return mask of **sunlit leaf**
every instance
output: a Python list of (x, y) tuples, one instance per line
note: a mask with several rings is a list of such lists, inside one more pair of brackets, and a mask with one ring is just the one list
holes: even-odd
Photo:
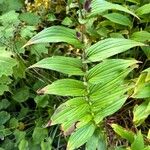
[(131, 39), (135, 40), (136, 41), (142, 42), (149, 41), (150, 39), (150, 33), (147, 31), (137, 31), (139, 32), (135, 32), (131, 35)]
[(58, 26), (54, 26), (47, 28), (43, 30), (27, 42), (25, 46), (33, 44), (42, 43), (48, 43), (48, 42), (50, 43), (65, 42), (75, 46), (76, 47), (80, 47), (82, 46), (81, 42), (77, 39), (76, 32), (75, 30), (67, 28), (68, 27)]
[(51, 94), (65, 96), (83, 96), (85, 93), (85, 87), (83, 83), (83, 82), (77, 80), (71, 79), (60, 79), (62, 80), (58, 80), (49, 85), (38, 91), (38, 93), (45, 94)]
[(148, 101), (144, 101), (142, 104), (138, 105), (135, 106), (133, 112), (133, 117), (134, 115), (133, 120), (133, 121), (137, 126), (141, 125), (150, 114), (150, 101), (146, 100)]
[(138, 46), (144, 46), (144, 44), (142, 43), (127, 39), (119, 38), (107, 38), (109, 39), (102, 40), (98, 42), (90, 47), (86, 49), (87, 53), (87, 61), (92, 62), (100, 61), (107, 58), (112, 56), (126, 51), (131, 48)]
[(111, 125), (114, 131), (123, 138), (124, 138), (130, 142), (131, 144), (134, 140), (134, 133), (130, 131), (128, 131), (124, 128), (116, 124), (113, 124)]
[(128, 17), (124, 15), (117, 13), (110, 13), (102, 16), (113, 22), (118, 24), (131, 27), (132, 23)]
[(86, 142), (87, 142), (87, 141), (93, 134), (95, 130), (95, 125), (94, 125), (91, 123), (88, 124), (78, 129), (70, 136), (67, 147), (67, 150), (73, 150), (80, 147), (82, 145)]
[(91, 83), (97, 84), (100, 83), (108, 82), (117, 77), (118, 77), (119, 74), (129, 67), (132, 66), (137, 63), (137, 61), (133, 59), (129, 60), (121, 59), (107, 59), (109, 60), (105, 60), (101, 63), (97, 65), (90, 70), (89, 71), (87, 75), (88, 81)]
[(143, 150), (144, 148), (144, 140), (142, 135), (140, 131), (139, 131), (136, 137), (135, 138), (134, 142), (132, 143), (131, 148), (133, 150)]
[(90, 14), (90, 16), (97, 15), (98, 15), (108, 10), (115, 10), (122, 11), (126, 13), (130, 14), (138, 18), (138, 16), (131, 11), (125, 7), (122, 6), (118, 4), (113, 4), (115, 3), (108, 2), (104, 0), (93, 0), (91, 6), (92, 10)]
[(82, 63), (80, 59), (68, 57), (58, 56), (53, 56), (55, 57), (46, 58), (38, 62), (30, 67), (31, 68), (37, 67), (38, 68), (48, 69), (57, 71), (63, 73), (71, 75), (82, 75), (84, 74), (82, 70)]
[(24, 139), (22, 139), (21, 142), (20, 141), (18, 148), (19, 146), (19, 150), (29, 150), (28, 143), (28, 141)]
[(149, 10), (150, 6), (150, 3), (146, 4), (140, 7), (136, 10), (136, 12), (138, 15), (142, 15), (150, 13), (150, 8)]

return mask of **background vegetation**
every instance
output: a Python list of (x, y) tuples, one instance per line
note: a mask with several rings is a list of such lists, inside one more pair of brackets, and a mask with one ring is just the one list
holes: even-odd
[[(108, 149), (113, 150), (150, 150), (150, 123), (149, 119), (150, 109), (150, 48), (149, 44), (150, 40), (150, 0), (110, 0), (106, 1), (102, 0), (83, 0), (77, 1), (70, 0), (66, 1), (42, 0), (27, 1), (21, 0), (0, 0), (0, 150), (52, 150), (76, 149), (97, 150), (104, 150)], [(87, 100), (85, 103), (83, 99)], [(49, 86), (43, 89), (47, 85)]]

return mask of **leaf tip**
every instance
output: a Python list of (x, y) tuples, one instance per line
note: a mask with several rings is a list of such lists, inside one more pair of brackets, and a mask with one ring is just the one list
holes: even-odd
[(44, 95), (47, 88), (45, 87), (41, 89), (39, 89), (37, 90), (37, 94), (42, 95), (43, 93)]
[(25, 47), (33, 44), (30, 40), (21, 48), (25, 48)]

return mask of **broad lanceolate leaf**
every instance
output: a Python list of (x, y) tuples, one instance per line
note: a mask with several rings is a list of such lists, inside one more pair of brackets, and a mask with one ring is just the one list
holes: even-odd
[(127, 69), (123, 72), (117, 77), (111, 81), (110, 81), (107, 83), (102, 83), (94, 85), (91, 85), (90, 88), (91, 93), (90, 94), (90, 98), (92, 105), (91, 105), (94, 115), (95, 113), (95, 117), (94, 119), (96, 123), (98, 123), (103, 120), (103, 118), (110, 115), (114, 113), (122, 107), (122, 106), (125, 102), (128, 97), (129, 96), (125, 94), (131, 87), (124, 84), (124, 79), (126, 76), (132, 69)]
[(53, 56), (55, 57), (46, 58), (38, 62), (30, 67), (31, 68), (35, 68), (33, 67), (48, 69), (57, 71), (63, 73), (71, 75), (82, 75), (84, 74), (82, 70), (82, 63), (80, 59), (68, 57), (58, 56)]
[(67, 147), (67, 150), (73, 150), (78, 148), (82, 145), (87, 142), (88, 139), (92, 136), (94, 132), (96, 127), (95, 126), (93, 123), (88, 123), (88, 124), (76, 130), (77, 131), (73, 133), (69, 139)]
[(142, 43), (127, 39), (119, 38), (107, 38), (109, 39), (102, 40), (97, 43), (86, 49), (87, 57), (87, 61), (93, 62), (100, 61), (104, 59), (108, 58), (112, 56), (123, 52), (131, 48), (138, 46), (144, 46), (144, 44)]
[(87, 115), (87, 114), (90, 110), (89, 111), (89, 106), (88, 104), (83, 97), (76, 97), (78, 98), (74, 98), (70, 100), (69, 100), (58, 107), (55, 112), (51, 118), (52, 122), (52, 125), (57, 124), (62, 124), (63, 128), (64, 132), (65, 131), (69, 128), (75, 123), (77, 122), (86, 115)]
[(137, 31), (139, 32), (134, 32), (131, 37), (132, 40), (133, 38), (133, 40), (141, 42), (150, 41), (150, 33), (146, 31)]
[(2, 77), (2, 75), (6, 75), (7, 76), (12, 75), (13, 71), (13, 67), (17, 65), (17, 63), (15, 59), (11, 58), (11, 55), (13, 55), (11, 52), (7, 51), (6, 51), (4, 47), (0, 47), (0, 77)]
[(139, 105), (140, 106), (135, 106), (133, 112), (134, 118), (133, 116), (133, 121), (137, 126), (141, 125), (144, 121), (150, 114), (150, 101), (148, 100), (146, 100), (146, 101)]
[(87, 75), (88, 81), (91, 83), (95, 84), (102, 83), (106, 83), (119, 76), (119, 74), (129, 67), (134, 65), (138, 62), (137, 61), (133, 59), (129, 60), (121, 59), (107, 59), (109, 60), (105, 60), (101, 63), (97, 65), (90, 70), (89, 71)]
[[(108, 105), (104, 106), (102, 106), (99, 110), (98, 112), (98, 110), (95, 112), (94, 113), (96, 114), (94, 119), (96, 123), (97, 123), (101, 122), (104, 118), (113, 114), (119, 110), (123, 105), (128, 97), (124, 95), (125, 96), (120, 97), (122, 96), (119, 97), (119, 95), (117, 99), (115, 96), (114, 100), (112, 97), (112, 99), (108, 99), (112, 102), (110, 103), (107, 102)], [(94, 107), (93, 108), (94, 110)]]
[(113, 124), (111, 125), (114, 131), (123, 138), (124, 138), (130, 142), (131, 144), (134, 140), (134, 133), (130, 131), (128, 131), (124, 128), (116, 124)]
[(142, 15), (150, 13), (150, 3), (148, 4), (146, 4), (137, 9), (136, 12), (138, 15)]
[(81, 42), (77, 39), (76, 32), (75, 30), (67, 28), (68, 27), (58, 26), (53, 26), (48, 28), (47, 28), (43, 30), (39, 33), (29, 40), (25, 46), (38, 43), (46, 43), (50, 42), (51, 43), (64, 42), (74, 45), (75, 47), (79, 47), (79, 49), (82, 45)]
[(71, 79), (60, 79), (62, 80), (58, 80), (54, 82), (50, 85), (49, 85), (42, 89), (38, 91), (38, 93), (45, 94), (51, 94), (63, 96), (82, 96), (86, 93), (85, 91), (85, 87), (83, 83), (83, 82), (77, 80)]
[(141, 74), (137, 80), (137, 81), (134, 88), (134, 92), (132, 96), (132, 97), (137, 98), (149, 98), (150, 96), (150, 81), (149, 83), (150, 79), (150, 70), (149, 68), (145, 70), (141, 73)]
[(133, 150), (143, 150), (144, 148), (144, 141), (142, 133), (141, 134), (140, 130), (135, 138), (134, 142), (132, 143), (131, 148)]
[(147, 73), (147, 75), (145, 79), (145, 82), (149, 82), (150, 80), (150, 67), (146, 69), (141, 72), (146, 73)]
[(132, 23), (128, 17), (124, 15), (117, 13), (110, 13), (102, 16), (113, 22), (118, 24), (131, 27)]
[(137, 98), (149, 98), (150, 96), (150, 83), (147, 83), (143, 84), (143, 86), (139, 88), (137, 92), (135, 93), (134, 94), (132, 97)]
[(90, 15), (91, 16), (99, 15), (100, 14), (108, 10), (115, 10), (122, 11), (126, 13), (130, 14), (138, 18), (138, 16), (131, 11), (127, 9), (127, 8), (120, 5), (111, 3), (104, 0), (93, 0), (92, 3), (91, 7), (92, 9)]

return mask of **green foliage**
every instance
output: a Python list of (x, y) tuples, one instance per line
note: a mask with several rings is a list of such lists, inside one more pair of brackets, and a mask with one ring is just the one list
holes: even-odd
[(134, 134), (133, 132), (125, 130), (125, 129), (116, 124), (113, 124), (112, 126), (115, 132), (121, 136), (121, 137), (127, 139), (131, 144), (131, 148), (129, 149), (134, 150), (142, 150), (149, 149), (149, 146), (144, 145), (144, 139), (142, 134), (141, 131), (137, 131), (139, 132), (137, 134)]
[(150, 51), (149, 4), (148, 0), (112, 0), (74, 1), (70, 0), (66, 3), (63, 1), (51, 1), (47, 8), (42, 6), (46, 4), (46, 0), (24, 4), (24, 0), (16, 0), (15, 3), (11, 0), (0, 0), (0, 67), (0, 135), (1, 145), (0, 149), (11, 150), (56, 150), (63, 149), (72, 150), (76, 149), (97, 150), (149, 150), (149, 138), (150, 134), (149, 127), (150, 101), (150, 69), (149, 67)]

